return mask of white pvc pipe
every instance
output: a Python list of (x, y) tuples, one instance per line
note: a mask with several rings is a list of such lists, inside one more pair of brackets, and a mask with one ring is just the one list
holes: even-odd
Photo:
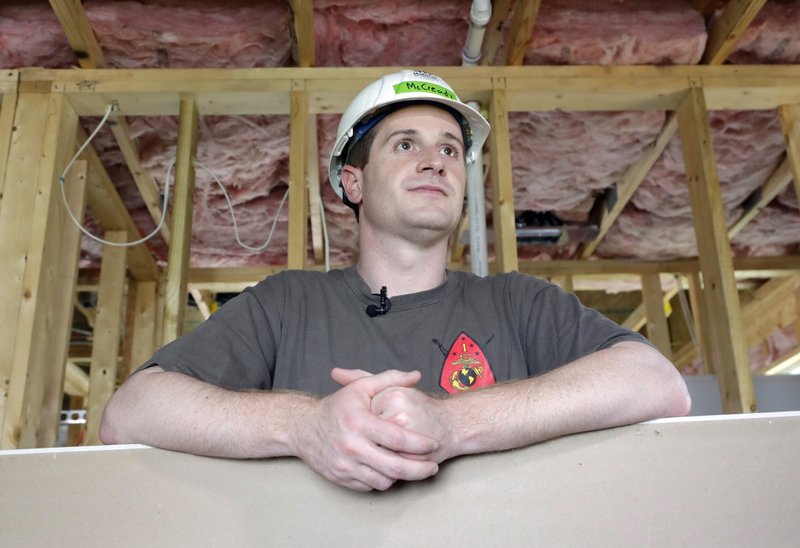
[(472, 6), (470, 12), (470, 25), (465, 45), (462, 51), (462, 66), (476, 66), (481, 58), (481, 50), (484, 38), (486, 28), (491, 18), (492, 8), (490, 0), (473, 0)]
[[(474, 274), (483, 277), (488, 275), (488, 257), (486, 237), (486, 217), (484, 201), (484, 181), (482, 155), (482, 151), (476, 150), (473, 162), (467, 166), (467, 187), (470, 247), (471, 269)], [(470, 101), (470, 106), (479, 110), (479, 104)]]
[[(482, 150), (475, 150), (473, 161), (467, 166), (467, 189), (470, 243), (471, 268), (473, 273), (482, 277), (488, 275), (488, 245), (486, 239), (486, 218), (484, 200), (484, 181), (482, 155)], [(476, 66), (479, 60), (486, 27), (490, 21), (492, 8), (490, 0), (473, 0), (470, 15), (470, 26), (465, 46), (462, 50), (462, 66)], [(479, 111), (481, 106), (475, 101), (468, 104)]]

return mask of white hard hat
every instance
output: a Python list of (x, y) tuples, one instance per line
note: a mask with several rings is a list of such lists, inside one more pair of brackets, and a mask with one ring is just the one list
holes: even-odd
[[(490, 126), (486, 119), (475, 109), (461, 101), (451, 87), (439, 77), (419, 70), (404, 70), (397, 73), (389, 74), (368, 85), (355, 97), (343, 114), (338, 127), (336, 143), (332, 152), (329, 164), (329, 181), (340, 199), (343, 194), (341, 183), (341, 171), (346, 159), (348, 148), (374, 125), (369, 123), (379, 113), (386, 113), (387, 106), (408, 102), (423, 102), (439, 104), (447, 108), (459, 120), (465, 140), (465, 158), (469, 164), (481, 150), (490, 130)], [(366, 130), (357, 133), (354, 140), (354, 133), (362, 128)]]

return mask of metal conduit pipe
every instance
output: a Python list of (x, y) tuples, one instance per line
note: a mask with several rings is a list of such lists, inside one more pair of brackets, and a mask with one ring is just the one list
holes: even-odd
[[(482, 152), (478, 150), (474, 154), (472, 161), (467, 167), (467, 191), (469, 224), (471, 268), (473, 273), (482, 277), (488, 275), (488, 256), (486, 236), (486, 221), (484, 195), (484, 181)], [(470, 25), (465, 45), (462, 51), (462, 66), (476, 66), (481, 56), (481, 51), (486, 28), (491, 18), (492, 8), (490, 0), (473, 0), (470, 12)], [(468, 102), (471, 107), (480, 110), (480, 105), (476, 102)]]

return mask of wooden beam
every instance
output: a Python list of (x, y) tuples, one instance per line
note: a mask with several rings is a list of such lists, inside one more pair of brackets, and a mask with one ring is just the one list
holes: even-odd
[(163, 344), (168, 343), (180, 336), (183, 328), (187, 296), (188, 271), (192, 229), (192, 220), (195, 179), (194, 163), (197, 151), (199, 116), (196, 103), (193, 98), (186, 96), (181, 102), (181, 109), (175, 170), (176, 176), (173, 212), (172, 240), (170, 245), (167, 273), (163, 335)]
[(780, 118), (786, 146), (787, 158), (791, 167), (791, 175), (794, 182), (795, 194), (800, 204), (800, 104), (784, 105), (779, 108)]
[(313, 254), (315, 263), (324, 264), (325, 258), (324, 251), (323, 210), (324, 205), (320, 185), (319, 159), (316, 153), (318, 149), (317, 115), (308, 115), (307, 137), (308, 141), (305, 167), (308, 186), (308, 195), (309, 213)]
[(295, 81), (291, 94), (290, 137), (289, 176), (289, 217), (288, 240), (288, 255), (287, 264), (290, 269), (302, 269), (306, 267), (307, 254), (308, 194), (306, 182), (306, 156), (308, 152), (308, 98), (305, 91), (305, 83), (301, 81)]
[[(140, 239), (141, 235), (116, 189), (99, 157), (93, 147), (89, 146), (85, 149), (83, 156), (89, 163), (89, 167), (87, 191), (87, 205), (106, 232), (124, 230), (128, 233), (128, 241), (134, 241)], [(129, 257), (128, 266), (134, 278), (138, 280), (156, 280), (160, 272), (155, 261), (144, 243), (129, 248)], [(80, 143), (86, 142), (87, 137), (83, 130), (79, 128), (77, 132), (77, 138)]]
[(652, 167), (661, 155), (677, 130), (677, 118), (670, 112), (656, 140), (640, 158), (636, 163), (629, 167), (623, 177), (616, 186), (613, 203), (609, 204), (605, 197), (599, 197), (596, 205), (600, 210), (599, 232), (593, 241), (579, 246), (578, 256), (583, 259), (589, 258), (596, 250), (612, 226), (634, 195)]
[(13, 133), (17, 99), (17, 92), (7, 92), (0, 95), (0, 208), (2, 207), (4, 184), (8, 157)]
[(512, 0), (496, 0), (492, 2), (492, 14), (484, 36), (480, 65), (485, 66), (492, 65), (497, 55), (500, 43), (503, 37), (502, 30), (505, 22), (511, 10)]
[[(81, 2), (77, 0), (50, 0), (51, 5), (58, 18), (64, 32), (83, 69), (107, 68), (103, 54)], [(155, 224), (159, 224), (162, 214), (160, 210), (160, 194), (154, 179), (140, 164), (138, 147), (131, 135), (125, 118), (114, 112), (109, 119), (109, 126), (120, 148), (123, 158), (131, 173), (134, 181)], [(169, 230), (166, 222), (161, 228), (160, 233), (165, 242), (169, 245)]]
[[(105, 244), (103, 253), (97, 305), (97, 316), (92, 349), (92, 358), (89, 375), (90, 383), (87, 407), (87, 431), (84, 445), (99, 445), (99, 425), (102, 412), (114, 391), (116, 385), (119, 356), (121, 327), (125, 287), (126, 263), (126, 247)], [(126, 241), (126, 231), (112, 231), (105, 234), (105, 239), (110, 242), (122, 243)]]
[(719, 65), (723, 63), (734, 49), (737, 42), (763, 6), (767, 0), (730, 0), (719, 17), (709, 29), (706, 47), (701, 63), (711, 65)]
[[(800, 103), (800, 65), (738, 66), (616, 66), (427, 67), (433, 72), (447, 80), (465, 101), (487, 102), (490, 98), (494, 79), (505, 79), (508, 111), (545, 111), (557, 108), (572, 111), (674, 110), (687, 88), (687, 77), (703, 78), (708, 108), (745, 110), (777, 108), (782, 105)], [(97, 69), (68, 70), (28, 68), (20, 70), (20, 90), (45, 89), (65, 94), (80, 116), (102, 116), (109, 104), (116, 103), (125, 115), (177, 115), (181, 94), (191, 93), (196, 99), (199, 111), (204, 115), (289, 114), (293, 81), (304, 80), (311, 113), (341, 113), (360, 89), (386, 73), (386, 67), (337, 68), (190, 69)]]
[(574, 277), (569, 274), (565, 275), (560, 275), (551, 277), (550, 281), (558, 286), (565, 291), (570, 292), (575, 292)]
[(106, 68), (106, 63), (102, 51), (80, 0), (50, 0), (50, 4), (57, 17), (62, 28), (82, 68)]
[(740, 217), (731, 226), (728, 230), (728, 238), (731, 240), (735, 238), (747, 224), (751, 221), (788, 186), (792, 179), (791, 170), (788, 157), (783, 159), (764, 184), (753, 192), (743, 203), (743, 211)]
[(714, 374), (712, 353), (711, 349), (714, 343), (709, 337), (710, 329), (709, 322), (700, 273), (696, 272), (688, 275), (690, 303), (691, 308), (696, 341), (702, 356), (702, 374)]
[[(77, 229), (65, 217), (59, 186), (60, 173), (74, 149), (78, 116), (60, 94), (23, 94), (18, 100), (4, 191), (3, 206), (0, 212), (0, 251), (0, 345), (4, 350), (0, 356), (0, 447), (8, 448), (41, 446), (54, 443), (58, 415), (46, 416), (55, 404), (51, 401), (54, 392), (60, 397), (72, 309), (72, 296), (77, 273), (78, 245)], [(67, 196), (77, 211), (82, 210), (83, 188), (80, 174), (85, 165), (76, 165)]]
[(715, 369), (720, 382), (721, 398), (725, 412), (755, 412), (757, 408), (752, 376), (750, 372), (748, 353), (743, 335), (741, 312), (734, 274), (732, 257), (721, 196), (706, 106), (700, 82), (692, 80), (690, 89), (678, 109), (678, 121), (694, 221), (700, 265), (703, 275), (711, 338), (714, 342)]
[(492, 213), (496, 261), (498, 270), (502, 272), (517, 271), (518, 267), (513, 184), (508, 114), (504, 79), (496, 79), (492, 82), (494, 87), (490, 106), (490, 122), (492, 129), (489, 135), (490, 165), (493, 209)]
[(289, 5), (292, 15), (293, 23), (290, 29), (292, 37), (292, 56), (296, 65), (300, 67), (311, 67), (315, 65), (315, 38), (314, 25), (313, 0), (290, 0)]
[[(643, 301), (620, 325), (634, 331), (639, 331), (646, 325), (648, 317), (646, 307)], [(665, 292), (664, 292), (662, 300), (662, 307), (666, 311), (670, 305), (670, 301), (677, 293), (679, 289), (678, 287), (672, 287)], [(652, 274), (645, 274), (642, 276), (647, 276)]]
[(77, 397), (87, 397), (90, 383), (88, 374), (84, 372), (82, 368), (73, 361), (68, 360), (66, 366), (65, 374), (64, 393), (70, 396)]
[(669, 329), (665, 310), (664, 293), (662, 289), (660, 279), (658, 274), (647, 274), (642, 276), (642, 287), (643, 301), (646, 312), (648, 338), (666, 358), (672, 361), (672, 354)]
[(509, 66), (520, 66), (523, 64), (525, 52), (530, 42), (534, 25), (537, 18), (541, 2), (541, 0), (526, 0), (516, 2), (516, 5), (507, 41), (507, 49), (506, 64)]
[(204, 320), (208, 319), (211, 315), (210, 300), (210, 296), (208, 291), (203, 289), (198, 288), (189, 284), (189, 292), (193, 299), (200, 313)]
[(157, 282), (136, 282), (136, 298), (133, 325), (132, 339), (131, 350), (131, 370), (126, 373), (128, 375), (150, 358), (156, 349), (156, 319), (158, 315)]

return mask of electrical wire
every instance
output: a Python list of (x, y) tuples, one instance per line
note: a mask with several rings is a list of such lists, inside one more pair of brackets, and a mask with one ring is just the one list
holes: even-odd
[(274, 233), (280, 213), (288, 196), (289, 189), (286, 190), (275, 214), (269, 234), (265, 243), (258, 247), (252, 247), (242, 242), (239, 235), (238, 225), (236, 219), (233, 204), (223, 184), (214, 173), (202, 164), (195, 162), (195, 167), (199, 167), (207, 172), (219, 186), (228, 205), (232, 220), (236, 241), (242, 247), (253, 252), (258, 252), (262, 251), (269, 245)]
[(325, 270), (326, 272), (330, 271), (330, 258), (329, 239), (327, 227), (327, 223), (325, 213), (324, 205), (321, 199), (319, 202), (320, 205), (321, 221), (323, 233), (323, 238), (325, 261)]
[(151, 233), (144, 237), (132, 242), (115, 242), (109, 241), (94, 235), (87, 230), (75, 216), (70, 207), (67, 200), (65, 188), (65, 180), (66, 176), (73, 164), (95, 137), (106, 122), (114, 109), (114, 105), (109, 105), (106, 110), (105, 114), (98, 125), (79, 149), (66, 166), (59, 179), (61, 195), (64, 206), (69, 217), (82, 233), (91, 239), (105, 245), (120, 247), (131, 247), (147, 241), (160, 231), (163, 226), (166, 217), (165, 212), (167, 211), (169, 195), (169, 181), (172, 165), (168, 167), (165, 179), (164, 204), (161, 213), (161, 218), (157, 226)]
[[(147, 241), (160, 231), (165, 221), (169, 198), (170, 179), (175, 162), (174, 157), (168, 165), (165, 176), (163, 205), (159, 222), (155, 229), (150, 234), (132, 242), (112, 242), (94, 235), (87, 230), (75, 216), (68, 203), (65, 188), (65, 180), (68, 173), (77, 159), (89, 145), (105, 124), (114, 109), (114, 105), (109, 105), (103, 117), (98, 125), (68, 163), (60, 176), (60, 188), (62, 200), (69, 218), (80, 230), (85, 235), (95, 241), (105, 245), (120, 247), (131, 247)], [(258, 247), (253, 247), (242, 242), (240, 237), (233, 204), (223, 184), (213, 172), (201, 163), (195, 161), (194, 166), (202, 169), (208, 173), (219, 186), (227, 203), (231, 215), (236, 241), (243, 248), (253, 252), (263, 251), (270, 243), (274, 233), (280, 213), (288, 196), (288, 188), (284, 194), (275, 215), (269, 234), (265, 243)], [(326, 270), (329, 270), (329, 255), (327, 237), (327, 228), (324, 221), (324, 207), (321, 206), (322, 211), (326, 253)]]

